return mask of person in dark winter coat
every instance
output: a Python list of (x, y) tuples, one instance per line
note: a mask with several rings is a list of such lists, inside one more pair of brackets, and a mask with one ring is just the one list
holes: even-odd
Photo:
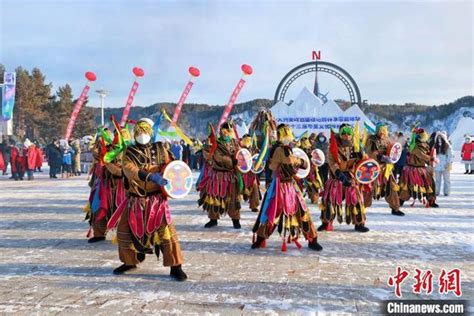
[(11, 156), (11, 144), (9, 144), (9, 142), (5, 136), (2, 143), (0, 145), (0, 150), (2, 153), (3, 158), (3, 162), (4, 162), (2, 171), (3, 175), (8, 175), (7, 170), (9, 162), (10, 164)]
[(53, 139), (53, 142), (46, 147), (46, 151), (48, 159), (48, 163), (50, 167), (50, 178), (57, 178), (57, 176), (56, 176), (60, 171), (62, 163), (62, 153), (60, 147), (59, 142), (57, 139)]

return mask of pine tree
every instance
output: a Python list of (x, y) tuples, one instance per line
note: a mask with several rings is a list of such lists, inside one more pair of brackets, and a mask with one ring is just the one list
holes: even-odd
[(55, 105), (55, 109), (53, 121), (56, 129), (55, 134), (56, 132), (57, 137), (62, 138), (65, 136), (66, 129), (70, 119), (71, 114), (73, 110), (74, 105), (71, 87), (67, 84), (63, 87), (59, 87), (57, 94), (58, 100)]
[(41, 137), (41, 132), (44, 132), (45, 129), (49, 128), (48, 119), (50, 113), (45, 112), (45, 109), (51, 97), (51, 89), (52, 83), (45, 84), (45, 77), (38, 68), (34, 68), (31, 75), (31, 79), (34, 93), (32, 103), (33, 108), (31, 110), (32, 122), (32, 126), (33, 134), (27, 136), (31, 139), (35, 139)]
[(15, 105), (13, 113), (13, 123), (15, 127), (15, 134), (22, 140), (26, 135), (28, 126), (32, 126), (32, 117), (31, 115), (33, 106), (32, 105), (34, 94), (32, 82), (29, 72), (21, 67), (16, 68), (16, 84)]

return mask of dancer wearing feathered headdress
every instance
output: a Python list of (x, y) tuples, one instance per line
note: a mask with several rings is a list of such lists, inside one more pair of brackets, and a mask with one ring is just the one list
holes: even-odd
[(412, 136), (409, 145), (409, 150), (407, 158), (407, 163), (404, 167), (400, 179), (400, 197), (401, 201), (408, 201), (411, 197), (414, 200), (412, 205), (414, 205), (417, 200), (421, 201), (426, 207), (439, 207), (435, 202), (436, 198), (435, 193), (435, 185), (433, 175), (433, 171), (430, 165), (434, 160), (434, 158), (431, 154), (431, 150), (428, 142), (429, 140), (429, 135), (425, 130), (415, 126), (412, 131)]
[(278, 139), (270, 153), (269, 160), (269, 167), (272, 172), (272, 180), (266, 193), (258, 216), (253, 228), (254, 236), (253, 248), (265, 247), (265, 242), (276, 229), (282, 238), (282, 251), (286, 251), (287, 243), (294, 243), (298, 248), (302, 248), (298, 240), (302, 235), (308, 242), (308, 248), (318, 251), (323, 250), (317, 239), (317, 233), (312, 220), (311, 215), (302, 195), (294, 179), (294, 177), (300, 167), (306, 167), (307, 162), (301, 158), (298, 158), (294, 155), (289, 143), (295, 142), (291, 128), (284, 124), (280, 124), (277, 129)]
[(88, 203), (85, 208), (86, 218), (89, 220), (90, 228), (88, 235), (90, 237), (91, 229), (93, 233), (93, 237), (89, 238), (88, 243), (93, 243), (105, 240), (107, 231), (107, 222), (112, 216), (117, 208), (125, 198), (125, 194), (121, 162), (122, 158), (122, 153), (126, 145), (131, 141), (127, 127), (121, 129), (113, 117), (112, 122), (115, 127), (113, 138), (111, 132), (101, 127), (92, 148), (92, 152), (94, 157), (94, 162), (91, 179), (89, 183), (91, 190)]
[[(339, 223), (342, 223), (345, 216), (345, 223), (355, 225), (355, 230), (359, 232), (367, 232), (370, 230), (365, 226), (366, 218), (366, 211), (364, 205), (363, 197), (360, 189), (360, 185), (356, 180), (354, 172), (357, 164), (363, 159), (363, 155), (361, 151), (356, 149), (359, 139), (353, 139), (354, 133), (354, 129), (349, 124), (342, 124), (339, 129), (339, 134), (331, 130), (328, 160), (330, 171), (330, 176), (325, 185), (320, 205), (322, 225), (318, 228), (319, 232), (324, 230), (333, 231), (333, 222), (336, 217)], [(342, 205), (345, 200), (345, 205), (344, 212)]]
[(235, 135), (233, 122), (229, 121), (222, 124), (219, 131), (220, 136), (211, 147), (213, 147), (213, 152), (210, 152), (210, 168), (207, 179), (202, 190), (205, 190), (204, 197), (204, 201), (202, 201), (203, 209), (208, 212), (209, 222), (203, 227), (208, 228), (217, 226), (221, 215), (228, 214), (232, 220), (234, 229), (241, 229), (240, 220), (240, 189), (241, 177), (236, 168), (237, 164), (236, 154), (240, 147)]
[(388, 126), (383, 123), (377, 123), (375, 134), (368, 136), (366, 143), (365, 150), (368, 155), (379, 163), (380, 167), (380, 172), (376, 180), (371, 183), (372, 188), (364, 191), (364, 197), (365, 207), (370, 207), (372, 204), (372, 198), (378, 200), (383, 196), (390, 207), (392, 215), (401, 216), (406, 215), (400, 210), (399, 187), (393, 172), (394, 165), (388, 156), (388, 150), (391, 143), (389, 137), (389, 133)]
[(162, 188), (167, 184), (167, 180), (163, 178), (162, 173), (166, 165), (175, 159), (161, 142), (152, 142), (154, 124), (150, 119), (142, 118), (137, 122), (134, 132), (135, 144), (128, 146), (123, 154), (122, 167), (126, 192), (126, 197), (108, 222), (107, 229), (113, 229), (117, 226), (119, 257), (123, 264), (114, 270), (114, 274), (122, 274), (137, 267), (139, 263), (145, 260), (145, 255), (154, 253), (158, 258), (161, 251), (163, 255), (163, 265), (170, 268), (170, 276), (179, 281), (184, 281), (187, 277), (181, 267), (183, 259), (176, 231), (172, 223), (167, 196)]

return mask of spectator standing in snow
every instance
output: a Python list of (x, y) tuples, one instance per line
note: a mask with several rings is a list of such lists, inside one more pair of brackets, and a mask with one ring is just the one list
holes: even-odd
[(185, 163), (189, 165), (190, 152), (190, 148), (189, 144), (186, 144), (182, 139), (180, 143), (180, 144), (182, 148), (182, 159)]
[(72, 158), (73, 152), (71, 148), (67, 145), (66, 145), (63, 151), (63, 165), (61, 177), (64, 178), (64, 173), (66, 174), (66, 178), (69, 178), (69, 176), (72, 176)]
[(466, 170), (465, 174), (474, 174), (474, 164), (473, 155), (474, 147), (473, 138), (466, 134), (465, 138), (465, 142), (462, 147), (461, 154), (462, 161), (465, 165), (465, 170)]
[(2, 174), (4, 175), (8, 175), (7, 170), (9, 162), (10, 164), (11, 150), (11, 146), (10, 142), (8, 138), (4, 136), (3, 138), (3, 142), (0, 145), (0, 150), (2, 153), (3, 159), (3, 163)]
[(52, 143), (47, 146), (46, 151), (49, 167), (50, 165), (50, 178), (57, 178), (56, 174), (60, 173), (60, 171), (62, 163), (62, 154), (59, 143), (58, 139), (54, 138)]
[(72, 173), (76, 176), (80, 176), (81, 174), (81, 149), (79, 140), (76, 140), (71, 143), (73, 151), (74, 151), (73, 158), (72, 156), (73, 164)]
[(435, 187), (437, 197), (440, 194), (442, 182), (443, 182), (443, 192), (446, 197), (450, 194), (450, 173), (452, 169), (452, 149), (448, 139), (446, 131), (442, 131), (437, 133), (435, 138), (434, 147), (436, 152), (436, 156), (439, 161), (435, 166), (435, 181), (436, 185)]

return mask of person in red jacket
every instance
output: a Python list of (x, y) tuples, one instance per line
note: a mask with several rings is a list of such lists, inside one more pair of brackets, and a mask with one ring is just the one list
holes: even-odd
[(35, 170), (39, 171), (37, 172), (42, 172), (41, 168), (43, 163), (43, 159), (44, 153), (43, 155), (43, 150), (40, 148), (38, 143), (36, 143), (36, 159)]
[(466, 170), (465, 174), (474, 174), (474, 161), (473, 157), (474, 145), (473, 138), (468, 135), (466, 135), (465, 142), (462, 147), (461, 154), (462, 161), (465, 165)]
[(28, 180), (32, 180), (34, 179), (33, 172), (34, 172), (36, 168), (37, 154), (37, 150), (35, 144), (31, 143), (30, 139), (26, 139), (24, 143), (24, 151), (26, 158), (26, 165)]
[(4, 171), (2, 172), (5, 173), (6, 167), (4, 160), (2, 151), (0, 151), (0, 170)]
[(13, 178), (17, 181), (18, 180), (23, 180), (24, 174), (27, 166), (26, 165), (26, 149), (24, 149), (22, 145), (18, 146), (19, 147), (12, 146), (11, 155), (11, 162)]

